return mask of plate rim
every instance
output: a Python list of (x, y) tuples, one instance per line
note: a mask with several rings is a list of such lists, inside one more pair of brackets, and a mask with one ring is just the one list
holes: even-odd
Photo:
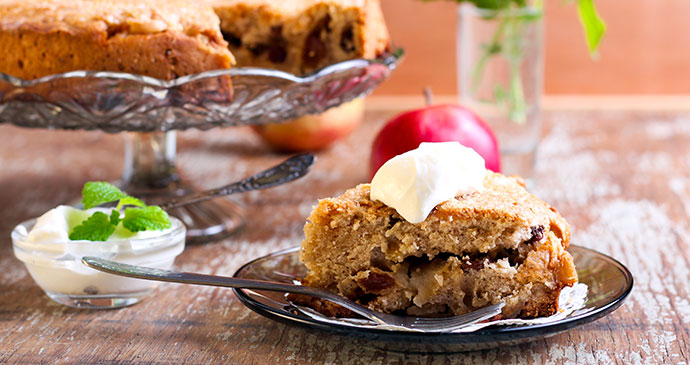
[[(281, 311), (254, 300), (246, 293), (249, 289), (234, 288), (233, 291), (242, 304), (259, 315), (287, 324), (316, 329), (327, 332), (360, 337), (376, 338), (380, 337), (410, 342), (421, 339), (429, 340), (442, 338), (444, 343), (464, 343), (495, 342), (497, 336), (502, 340), (516, 340), (541, 335), (554, 335), (574, 327), (593, 322), (614, 311), (622, 305), (632, 291), (634, 284), (634, 277), (628, 268), (615, 258), (590, 248), (577, 245), (569, 245), (568, 249), (575, 248), (591, 255), (599, 256), (612, 262), (626, 280), (626, 285), (620, 294), (609, 302), (592, 310), (549, 323), (526, 325), (488, 327), (472, 332), (444, 332), (430, 333), (395, 331), (381, 329), (345, 326), (341, 326), (323, 322), (307, 317), (299, 317), (286, 311)], [(299, 251), (300, 245), (267, 254), (249, 261), (236, 270), (232, 277), (237, 277), (243, 270), (259, 261), (267, 258), (291, 254)]]

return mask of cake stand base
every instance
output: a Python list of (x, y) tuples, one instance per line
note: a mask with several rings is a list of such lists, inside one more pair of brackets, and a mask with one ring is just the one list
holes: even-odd
[[(240, 231), (244, 226), (244, 211), (239, 205), (225, 198), (218, 198), (166, 210), (169, 214), (181, 220), (185, 225), (187, 229), (186, 244), (197, 244), (211, 242), (226, 238)], [(149, 205), (159, 205), (181, 196), (195, 193), (196, 189), (184, 186), (176, 182), (177, 187), (173, 187), (146, 191), (124, 188), (129, 194), (139, 197)]]
[[(137, 197), (150, 205), (159, 205), (188, 194), (196, 193), (196, 189), (180, 181), (175, 164), (176, 156), (176, 137), (174, 131), (168, 132), (136, 133), (127, 134), (125, 153), (125, 163), (121, 188), (129, 194)], [(244, 212), (237, 204), (223, 198), (199, 202), (168, 210), (169, 214), (178, 218), (184, 223), (187, 229), (186, 243), (191, 244), (196, 244), (216, 241), (227, 237), (239, 231), (244, 225)]]

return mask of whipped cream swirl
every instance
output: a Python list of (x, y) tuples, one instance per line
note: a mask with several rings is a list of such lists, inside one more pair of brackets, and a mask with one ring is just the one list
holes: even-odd
[(464, 146), (457, 142), (441, 142), (439, 143), (421, 143), (418, 148), (399, 155), (386, 162), (377, 172), (372, 180), (370, 196), (372, 200), (378, 200), (395, 209), (403, 218), (412, 223), (419, 223), (425, 220), (436, 205), (460, 195), (481, 191), (486, 171), (484, 159), (472, 149)]

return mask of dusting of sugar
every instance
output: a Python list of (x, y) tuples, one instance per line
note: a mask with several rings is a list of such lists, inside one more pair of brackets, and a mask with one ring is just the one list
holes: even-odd
[(672, 294), (679, 294), (688, 277), (688, 272), (682, 260), (668, 260), (660, 254), (645, 255), (641, 253), (650, 251), (651, 244), (657, 252), (675, 252), (677, 236), (672, 228), (678, 225), (672, 221), (663, 207), (651, 201), (632, 201), (617, 199), (604, 204), (600, 204), (593, 208), (594, 223), (578, 234), (572, 239), (579, 244), (610, 254), (625, 264), (635, 275), (636, 286), (628, 305), (619, 310), (641, 311), (650, 327), (645, 338), (640, 339), (649, 344), (643, 348), (647, 354), (646, 361), (663, 362), (669, 350), (667, 345), (674, 342), (676, 337), (674, 324), (687, 323), (687, 292), (682, 296)]
[(665, 152), (648, 152), (644, 153), (629, 153), (627, 157), (630, 166), (634, 166), (635, 169), (635, 173), (631, 174), (632, 176), (643, 175), (647, 175), (651, 173), (658, 173), (665, 174), (669, 171), (673, 171), (674, 167), (673, 159), (669, 153)]
[(684, 209), (687, 216), (690, 217), (690, 181), (686, 178), (677, 177), (669, 180), (669, 187), (671, 191), (675, 193), (679, 200), (682, 204)]
[(568, 165), (569, 169), (558, 169), (543, 163), (541, 168), (553, 171), (552, 179), (562, 182), (557, 185), (539, 182), (539, 186), (549, 186), (538, 191), (537, 195), (548, 201), (563, 201), (574, 205), (583, 206), (602, 197), (613, 196), (621, 194), (622, 188), (617, 184), (607, 178), (603, 171), (604, 167), (601, 162), (612, 156), (602, 152), (589, 152), (575, 154), (561, 159), (559, 164)]
[(678, 117), (671, 121), (665, 120), (655, 120), (645, 123), (645, 134), (649, 137), (658, 140), (665, 140), (677, 136), (690, 136), (690, 118), (684, 117)]
[(539, 157), (538, 171), (542, 171), (544, 178), (538, 181), (536, 195), (547, 201), (557, 201), (579, 206), (585, 206), (594, 200), (602, 197), (619, 195), (622, 189), (619, 185), (613, 182), (607, 172), (608, 166), (617, 162), (617, 156), (615, 152), (602, 150), (594, 150), (590, 147), (594, 142), (593, 137), (568, 137), (575, 134), (568, 128), (573, 128), (568, 122), (555, 125), (540, 143), (540, 148), (538, 152), (540, 156), (550, 156), (547, 158)]

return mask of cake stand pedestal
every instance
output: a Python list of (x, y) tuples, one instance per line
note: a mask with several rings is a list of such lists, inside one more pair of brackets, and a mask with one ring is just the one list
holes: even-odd
[[(301, 77), (279, 71), (255, 68), (239, 68), (211, 71), (167, 81), (139, 75), (111, 72), (75, 71), (28, 81), (0, 73), (0, 122), (33, 128), (99, 130), (107, 132), (128, 132), (125, 153), (125, 165), (120, 185), (127, 192), (153, 204), (191, 193), (194, 189), (180, 180), (176, 167), (176, 130), (195, 128), (204, 130), (223, 126), (254, 125), (280, 122), (308, 114), (316, 114), (369, 93), (388, 77), (402, 59), (403, 51), (399, 49), (375, 60), (351, 60), (332, 65), (308, 75)], [(226, 237), (240, 229), (244, 224), (242, 208), (226, 199), (216, 199), (169, 210), (187, 226), (187, 242), (192, 243), (208, 242)]]
[[(130, 194), (141, 198), (149, 204), (159, 204), (175, 198), (196, 192), (196, 189), (180, 180), (176, 166), (176, 140), (175, 131), (168, 132), (130, 133), (126, 136), (125, 153), (125, 160), (122, 179), (120, 183), (122, 189)], [(225, 198), (218, 198), (170, 209), (168, 213), (183, 221), (187, 229), (187, 243), (192, 244), (219, 240), (235, 233), (244, 226), (244, 215), (242, 209), (236, 204)]]

